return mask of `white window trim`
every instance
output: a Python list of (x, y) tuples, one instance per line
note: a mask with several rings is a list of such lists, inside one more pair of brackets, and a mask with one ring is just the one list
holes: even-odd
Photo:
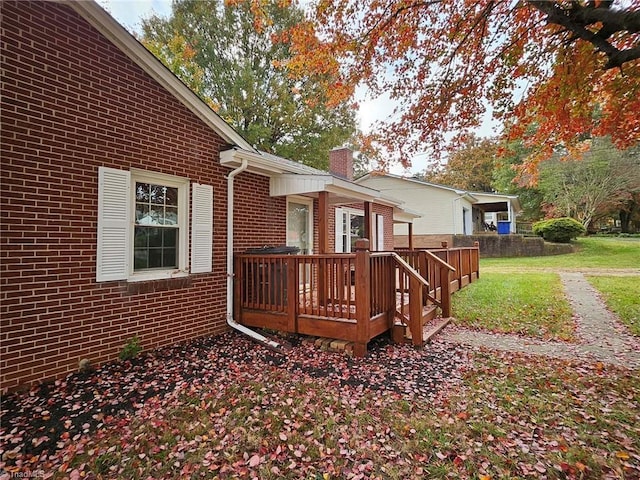
[(173, 269), (157, 270), (134, 271), (134, 248), (130, 247), (130, 269), (128, 281), (133, 282), (182, 277), (188, 275), (189, 271), (188, 255), (189, 251), (189, 190), (190, 183), (188, 178), (157, 173), (133, 168), (131, 172), (131, 198), (130, 203), (132, 223), (130, 227), (132, 240), (135, 226), (135, 182), (151, 183), (178, 188), (178, 217), (179, 221), (178, 252), (178, 267)]
[[(192, 184), (188, 178), (156, 173), (138, 169), (123, 170), (106, 167), (98, 167), (98, 189), (96, 282), (125, 281), (133, 282), (189, 276), (189, 251), (191, 251), (193, 273), (207, 273), (212, 271), (213, 221), (213, 186)], [(134, 272), (134, 263), (133, 234), (135, 227), (135, 181), (159, 184), (178, 188), (179, 241), (178, 248), (178, 268), (171, 269)], [(190, 188), (191, 188), (195, 199), (190, 208)], [(193, 224), (189, 232), (189, 216)]]
[(365, 215), (363, 210), (361, 210), (349, 207), (344, 207), (340, 208), (335, 208), (335, 252), (342, 253), (351, 253), (351, 246), (350, 241), (347, 247), (347, 251), (343, 251), (344, 249), (343, 240), (343, 236), (345, 233), (342, 228), (342, 223), (343, 215), (345, 214), (361, 216), (364, 218)]
[(380, 214), (375, 214), (374, 219), (375, 224), (374, 231), (375, 232), (374, 239), (375, 244), (373, 249), (376, 251), (384, 251), (384, 215)]
[[(309, 233), (309, 254), (312, 254), (314, 250), (314, 210), (313, 206), (314, 202), (312, 198), (302, 196), (292, 195), (288, 195), (286, 203), (286, 220), (287, 236), (289, 230), (288, 226), (289, 216), (289, 206), (290, 202), (295, 203), (306, 205), (309, 207), (308, 231)], [(289, 245), (289, 237), (286, 240), (288, 247)]]

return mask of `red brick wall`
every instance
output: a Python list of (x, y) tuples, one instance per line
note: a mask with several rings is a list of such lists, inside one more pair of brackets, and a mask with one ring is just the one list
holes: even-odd
[[(137, 334), (146, 349), (222, 332), (225, 328), (226, 292), (226, 169), (219, 165), (219, 152), (225, 142), (72, 10), (58, 3), (3, 1), (2, 6), (2, 60), (3, 64), (1, 201), (2, 217), (0, 245), (1, 387), (6, 390), (76, 370), (79, 359), (88, 358), (95, 364), (115, 359), (127, 339)], [(126, 282), (96, 283), (97, 177), (99, 165), (122, 169), (136, 168), (180, 176), (214, 187), (214, 273), (191, 275), (188, 279), (133, 285)], [(236, 250), (285, 242), (285, 200), (268, 197), (268, 179), (245, 173), (236, 178)]]

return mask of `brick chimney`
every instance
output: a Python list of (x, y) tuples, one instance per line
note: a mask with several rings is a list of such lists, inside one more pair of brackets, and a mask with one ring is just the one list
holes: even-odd
[(347, 147), (335, 148), (329, 152), (329, 172), (334, 175), (351, 181), (353, 180), (353, 151)]

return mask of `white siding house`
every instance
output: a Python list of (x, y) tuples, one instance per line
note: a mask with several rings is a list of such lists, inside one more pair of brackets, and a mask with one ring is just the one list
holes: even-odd
[[(355, 181), (402, 201), (407, 208), (423, 215), (413, 221), (413, 234), (417, 246), (437, 246), (442, 241), (448, 241), (452, 235), (468, 235), (485, 232), (485, 215), (492, 213), (497, 215), (495, 219), (501, 221), (502, 233), (515, 233), (515, 218), (520, 208), (517, 196), (486, 193), (477, 193), (390, 174), (370, 173)], [(394, 231), (395, 238), (406, 237), (408, 233), (406, 225), (396, 225)]]

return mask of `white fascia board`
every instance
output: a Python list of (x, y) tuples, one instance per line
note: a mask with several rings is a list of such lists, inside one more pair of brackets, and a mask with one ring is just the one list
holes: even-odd
[(413, 223), (414, 220), (421, 217), (421, 215), (412, 213), (405, 211), (401, 211), (394, 209), (393, 216), (393, 223)]
[(328, 191), (332, 191), (339, 194), (352, 195), (355, 200), (368, 201), (373, 202), (379, 199), (381, 195), (379, 191), (374, 189), (345, 180), (339, 178), (334, 176), (330, 176), (332, 180), (331, 187)]
[(280, 162), (277, 157), (272, 156), (262, 155), (256, 151), (255, 152), (234, 148), (220, 153), (220, 163), (224, 166), (235, 168), (240, 165), (245, 158), (249, 163), (248, 171), (267, 176), (292, 173), (297, 174), (303, 174), (307, 173), (306, 167), (302, 165), (298, 166), (293, 162)]
[(57, 0), (71, 7), (134, 62), (140, 67), (225, 140), (229, 143), (250, 151), (256, 151), (248, 142), (181, 81), (109, 14), (93, 0), (80, 1), (68, 0)]

